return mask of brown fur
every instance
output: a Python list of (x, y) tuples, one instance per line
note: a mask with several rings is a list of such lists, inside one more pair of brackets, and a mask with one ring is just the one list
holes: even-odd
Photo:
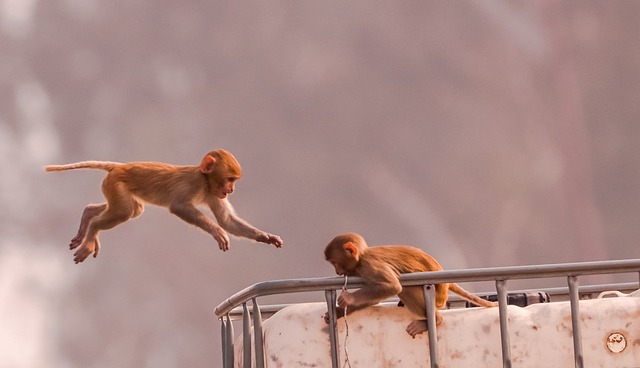
[[(421, 319), (412, 322), (407, 328), (407, 332), (413, 337), (418, 334), (426, 331), (426, 316), (424, 295), (422, 286), (410, 286), (404, 287), (400, 284), (399, 275), (407, 273), (443, 270), (440, 264), (432, 257), (418, 248), (398, 245), (368, 247), (363, 237), (355, 233), (347, 233), (336, 236), (326, 247), (324, 252), (326, 260), (332, 264), (339, 275), (359, 276), (363, 279), (365, 286), (353, 292), (344, 291), (338, 299), (339, 309), (339, 315), (344, 313), (345, 306), (349, 313), (378, 303), (383, 300), (397, 295), (407, 308)], [(497, 303), (489, 302), (471, 294), (455, 283), (436, 284), (436, 320), (438, 325), (442, 323), (442, 317), (438, 309), (445, 308), (449, 290), (477, 305), (485, 307), (494, 307)]]
[[(98, 236), (99, 231), (110, 229), (132, 218), (139, 216), (143, 211), (145, 203), (166, 207), (173, 213), (188, 223), (194, 225), (211, 234), (217, 241), (221, 250), (226, 251), (229, 247), (229, 238), (226, 232), (281, 247), (283, 243), (278, 236), (267, 233), (255, 228), (237, 216), (226, 197), (235, 190), (235, 183), (242, 175), (241, 167), (233, 155), (225, 150), (216, 150), (206, 154), (199, 166), (178, 166), (156, 162), (139, 162), (123, 163), (96, 161), (88, 161), (65, 165), (52, 165), (44, 167), (47, 172), (80, 169), (100, 169), (108, 172), (101, 186), (107, 203), (96, 205), (88, 205), (84, 210), (77, 235), (71, 240), (70, 249), (79, 248), (74, 254), (74, 261), (79, 264), (92, 254), (97, 258), (100, 248)], [(201, 204), (209, 206), (217, 220), (217, 224), (195, 207)]]

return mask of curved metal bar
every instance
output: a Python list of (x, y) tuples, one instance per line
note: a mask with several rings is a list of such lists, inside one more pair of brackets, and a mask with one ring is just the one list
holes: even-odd
[[(629, 260), (604, 261), (523, 266), (500, 267), (476, 269), (451, 270), (403, 274), (400, 278), (403, 285), (413, 285), (436, 284), (444, 282), (464, 282), (489, 281), (555, 277), (565, 277), (569, 275), (585, 275), (609, 273), (637, 272), (640, 268), (640, 259), (633, 259)], [(244, 289), (228, 298), (216, 307), (214, 311), (218, 318), (228, 313), (235, 307), (257, 296), (303, 292), (322, 291), (332, 289), (340, 289), (344, 282), (344, 277), (325, 277), (321, 278), (310, 278), (268, 281), (255, 284)], [(360, 277), (351, 277), (349, 287), (358, 288), (364, 285)]]

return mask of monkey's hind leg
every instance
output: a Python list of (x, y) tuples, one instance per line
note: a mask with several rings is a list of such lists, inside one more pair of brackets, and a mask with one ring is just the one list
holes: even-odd
[(106, 203), (98, 205), (92, 204), (88, 205), (84, 210), (81, 219), (80, 225), (77, 234), (70, 242), (69, 248), (72, 250), (76, 248), (81, 245), (85, 237), (90, 221), (95, 217), (101, 213), (107, 208), (107, 204)]
[[(414, 314), (422, 318), (423, 319), (414, 320), (407, 326), (406, 331), (409, 334), (415, 339), (415, 336), (428, 330), (426, 316), (426, 306), (422, 287), (415, 287), (405, 287), (399, 295), (400, 298), (407, 308)], [(438, 284), (436, 287), (436, 295), (435, 308), (436, 326), (440, 325), (443, 322), (443, 318), (439, 310), (445, 307), (447, 296), (447, 284)]]
[[(415, 320), (411, 322), (406, 328), (406, 332), (412, 336), (413, 339), (415, 336), (428, 330), (427, 321), (426, 319), (422, 320)], [(443, 318), (440, 312), (436, 309), (436, 326), (442, 325)]]
[(100, 249), (100, 243), (98, 237), (99, 231), (110, 229), (128, 220), (133, 216), (141, 213), (142, 207), (140, 203), (136, 201), (123, 183), (111, 180), (108, 175), (103, 184), (103, 192), (107, 200), (104, 211), (93, 217), (88, 223), (84, 239), (74, 255), (74, 260), (76, 264), (82, 262), (91, 254), (96, 258)]

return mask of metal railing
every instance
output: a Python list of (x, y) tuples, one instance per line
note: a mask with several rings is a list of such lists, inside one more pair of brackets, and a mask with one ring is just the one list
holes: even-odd
[[(567, 281), (572, 322), (574, 359), (576, 368), (584, 368), (581, 332), (579, 321), (579, 294), (582, 290), (579, 285), (579, 277), (586, 275), (628, 273), (634, 272), (640, 274), (640, 259), (573, 263), (457, 270), (414, 273), (400, 275), (402, 286), (423, 286), (425, 294), (430, 366), (434, 368), (438, 367), (435, 307), (435, 285), (440, 283), (494, 281), (498, 297), (500, 330), (503, 367), (510, 368), (512, 364), (507, 315), (507, 281), (514, 280), (564, 277)], [(223, 367), (230, 368), (234, 366), (234, 335), (231, 314), (238, 314), (237, 307), (241, 307), (243, 326), (243, 367), (252, 367), (252, 354), (255, 358), (257, 368), (264, 368), (263, 334), (262, 329), (262, 312), (257, 302), (258, 297), (270, 295), (320, 291), (324, 291), (329, 315), (329, 335), (332, 365), (335, 368), (340, 366), (336, 314), (336, 291), (342, 288), (344, 280), (341, 276), (321, 278), (296, 279), (269, 281), (255, 284), (235, 294), (216, 307), (214, 312), (221, 320)], [(361, 279), (354, 277), (349, 280), (350, 288), (358, 288), (364, 286)], [(254, 352), (251, 348), (251, 318), (253, 322)], [(248, 301), (252, 302), (252, 314), (247, 305)], [(630, 288), (629, 284), (625, 284), (625, 288)]]

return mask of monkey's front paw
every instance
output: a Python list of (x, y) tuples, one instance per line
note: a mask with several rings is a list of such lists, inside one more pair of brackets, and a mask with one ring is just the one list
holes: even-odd
[(267, 233), (262, 233), (256, 237), (256, 241), (264, 243), (269, 244), (275, 245), (277, 248), (281, 248), (283, 246), (283, 242), (281, 238), (279, 236)]
[(339, 307), (343, 308), (346, 307), (352, 307), (354, 306), (356, 302), (356, 298), (352, 295), (352, 293), (346, 290), (344, 290), (338, 298), (338, 303)]
[[(336, 319), (338, 319), (344, 317), (344, 309), (339, 307), (336, 307)], [(323, 319), (324, 319), (325, 323), (329, 324), (330, 320), (329, 319), (329, 312), (326, 312)]]
[(219, 249), (226, 252), (229, 248), (230, 239), (229, 238), (227, 234), (223, 229), (219, 228), (212, 232), (212, 236), (215, 238), (218, 243), (219, 247)]

